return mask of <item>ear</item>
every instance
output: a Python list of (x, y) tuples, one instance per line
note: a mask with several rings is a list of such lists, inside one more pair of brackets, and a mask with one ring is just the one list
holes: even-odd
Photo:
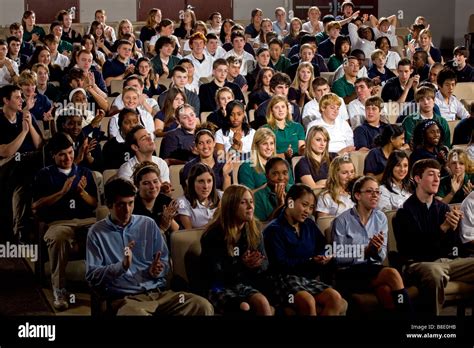
[(131, 147), (131, 149), (135, 152), (136, 152), (140, 149), (139, 148), (136, 144), (132, 144)]
[(421, 180), (421, 177), (417, 175), (415, 176), (413, 177), (415, 178), (413, 178), (417, 185), (418, 184), (419, 184)]
[(361, 194), (360, 192), (355, 192), (354, 195), (355, 198), (358, 202), (360, 200)]

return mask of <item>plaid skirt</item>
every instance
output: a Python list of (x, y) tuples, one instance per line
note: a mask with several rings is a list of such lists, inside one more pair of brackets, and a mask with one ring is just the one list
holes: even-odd
[(240, 303), (248, 301), (249, 297), (257, 293), (261, 293), (262, 292), (250, 285), (243, 284), (241, 283), (229, 288), (224, 288), (218, 291), (210, 290), (208, 294), (208, 299), (214, 307), (216, 312), (222, 313), (235, 312), (240, 312)]
[(332, 287), (316, 279), (296, 275), (284, 274), (279, 274), (272, 277), (273, 282), (272, 299), (277, 303), (284, 305), (292, 304), (294, 300), (294, 296), (301, 291), (306, 291), (313, 295), (318, 295), (326, 289)]

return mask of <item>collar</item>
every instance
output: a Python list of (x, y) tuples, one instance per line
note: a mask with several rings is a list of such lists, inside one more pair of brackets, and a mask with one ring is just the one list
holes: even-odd
[(111, 214), (109, 213), (106, 219), (105, 218), (106, 223), (116, 231), (122, 231), (132, 226), (133, 226), (136, 221), (136, 216), (132, 214), (130, 221), (127, 225), (123, 227), (118, 225), (113, 222), (111, 218)]

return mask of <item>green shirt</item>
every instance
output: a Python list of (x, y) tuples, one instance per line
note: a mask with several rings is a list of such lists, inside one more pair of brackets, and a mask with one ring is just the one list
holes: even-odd
[[(271, 216), (272, 212), (277, 208), (277, 198), (275, 193), (267, 186), (259, 190), (254, 193), (255, 209), (254, 213), (257, 218), (261, 221), (268, 221)], [(287, 192), (292, 185), (288, 184), (285, 190)]]
[[(474, 185), (474, 174), (465, 174), (462, 186), (460, 188), (454, 195), (450, 203), (450, 204), (461, 203), (466, 197), (466, 196), (463, 190), (463, 186), (470, 182)], [(450, 193), (452, 189), (451, 180), (451, 176), (442, 177), (439, 187), (438, 191), (436, 195), (443, 198)]]
[(345, 75), (341, 78), (340, 78), (333, 82), (332, 88), (332, 92), (338, 95), (339, 97), (344, 98), (344, 97), (352, 95), (355, 91), (355, 86), (351, 83), (347, 81)]
[[(424, 120), (420, 114), (416, 113), (408, 116), (403, 120), (402, 126), (405, 131), (405, 141), (409, 144), (413, 136), (413, 133), (416, 126), (418, 124)], [(437, 121), (440, 125), (443, 130), (444, 136), (443, 144), (450, 148), (451, 147), (450, 138), (450, 131), (449, 126), (446, 120), (441, 116), (435, 113), (434, 112), (433, 120)]]
[(291, 66), (291, 62), (288, 58), (283, 55), (282, 54), (276, 64), (271, 63), (275, 71), (286, 72), (289, 67)]
[(317, 45), (319, 45), (322, 41), (326, 40), (329, 36), (324, 32), (321, 32), (317, 34), (316, 34), (315, 38), (316, 36)]
[(330, 72), (334, 72), (337, 68), (343, 64), (343, 59), (341, 59), (337, 58), (334, 54), (332, 55), (331, 55), (327, 64), (328, 69)]
[(32, 34), (37, 34), (40, 38), (40, 40), (42, 40), (46, 34), (45, 33), (44, 29), (42, 27), (35, 25), (32, 30), (31, 32), (27, 32), (26, 29), (27, 28), (24, 28), (23, 39), (24, 42), (32, 42)]
[(277, 154), (285, 153), (290, 145), (292, 147), (294, 155), (298, 155), (298, 144), (299, 140), (305, 140), (305, 136), (304, 129), (302, 125), (293, 121), (287, 121), (284, 130), (277, 127), (275, 129), (271, 128), (268, 124), (264, 126), (271, 129), (274, 133), (276, 137), (276, 150)]
[[(257, 172), (253, 163), (249, 162), (245, 162), (240, 165), (238, 173), (238, 183), (244, 185), (252, 190), (256, 189), (264, 185), (267, 181), (266, 177), (265, 172), (259, 173)], [(294, 184), (294, 178), (293, 173), (290, 169), (289, 174), (289, 184), (292, 185)]]

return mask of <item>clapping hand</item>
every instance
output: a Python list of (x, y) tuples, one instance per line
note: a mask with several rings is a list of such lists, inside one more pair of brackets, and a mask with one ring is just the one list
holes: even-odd
[(161, 261), (161, 251), (158, 251), (156, 255), (154, 260), (149, 269), (149, 274), (153, 277), (155, 278), (159, 276), (164, 269), (164, 265)]
[(258, 250), (254, 251), (247, 250), (242, 256), (242, 262), (249, 268), (256, 268), (260, 267), (262, 263), (265, 258), (265, 256), (261, 254)]

